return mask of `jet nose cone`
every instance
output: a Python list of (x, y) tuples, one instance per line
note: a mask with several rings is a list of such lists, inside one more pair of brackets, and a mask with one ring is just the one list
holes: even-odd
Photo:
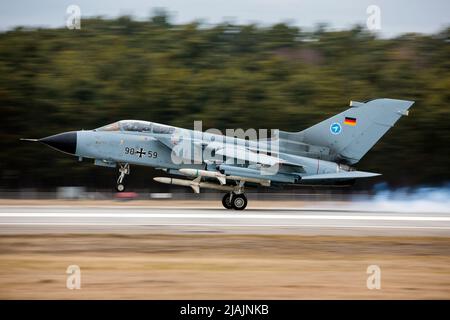
[(72, 131), (54, 135), (40, 139), (39, 141), (47, 145), (60, 151), (65, 152), (71, 154), (76, 154), (77, 136), (77, 131)]

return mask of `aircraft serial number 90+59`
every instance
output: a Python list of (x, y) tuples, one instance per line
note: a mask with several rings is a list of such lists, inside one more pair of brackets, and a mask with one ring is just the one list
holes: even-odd
[(157, 152), (147, 151), (146, 151), (142, 148), (136, 149), (138, 148), (129, 147), (125, 147), (125, 154), (133, 155), (137, 155), (140, 159), (141, 158), (147, 155), (150, 158), (157, 158), (158, 156)]

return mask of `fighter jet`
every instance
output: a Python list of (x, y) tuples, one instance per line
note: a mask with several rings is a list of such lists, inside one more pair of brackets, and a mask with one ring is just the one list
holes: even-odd
[(224, 192), (222, 203), (226, 209), (243, 210), (247, 205), (245, 188), (259, 186), (271, 187), (283, 185), (329, 185), (350, 184), (357, 179), (373, 177), (381, 174), (356, 170), (354, 166), (397, 121), (402, 116), (408, 115), (408, 109), (413, 105), (414, 101), (381, 98), (362, 102), (351, 101), (348, 109), (311, 127), (299, 132), (274, 131), (270, 136), (259, 139), (249, 139), (175, 127), (157, 123), (138, 120), (122, 120), (96, 129), (66, 132), (39, 139), (22, 139), (30, 141), (38, 141), (58, 150), (78, 157), (80, 161), (84, 158), (93, 159), (95, 165), (117, 168), (119, 173), (116, 185), (117, 191), (121, 192), (125, 190), (124, 177), (130, 173), (130, 165), (148, 166), (163, 170), (172, 177), (155, 177), (154, 180), (161, 183), (191, 187), (196, 194), (203, 189), (216, 189)]

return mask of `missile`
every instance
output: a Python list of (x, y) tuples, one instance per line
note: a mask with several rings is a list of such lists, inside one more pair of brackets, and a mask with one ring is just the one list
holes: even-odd
[(215, 171), (200, 170), (196, 169), (184, 168), (179, 170), (180, 173), (190, 176), (194, 176), (198, 177), (199, 176), (206, 177), (217, 178), (220, 184), (222, 185), (226, 184), (226, 179), (231, 180), (248, 182), (260, 184), (264, 186), (270, 186), (270, 180), (234, 175), (230, 175), (228, 176), (219, 172)]
[(199, 193), (201, 188), (206, 188), (224, 191), (229, 192), (234, 192), (238, 191), (238, 186), (223, 185), (213, 184), (215, 183), (201, 182), (200, 180), (201, 176), (193, 180), (178, 179), (174, 178), (162, 177), (155, 177), (154, 180), (161, 183), (191, 187), (195, 193)]
[(222, 185), (226, 184), (226, 177), (225, 175), (220, 173), (221, 172), (213, 171), (201, 170), (195, 169), (185, 168), (183, 169), (179, 169), (179, 172), (186, 175), (190, 176), (194, 176), (199, 177), (197, 176), (216, 178), (219, 182)]

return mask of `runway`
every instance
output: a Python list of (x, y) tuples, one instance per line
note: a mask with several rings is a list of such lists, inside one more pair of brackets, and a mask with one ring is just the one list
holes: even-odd
[(299, 209), (273, 208), (248, 209), (244, 211), (230, 211), (220, 208), (180, 208), (108, 206), (100, 207), (46, 206), (0, 206), (0, 234), (56, 233), (63, 232), (121, 233), (150, 232), (158, 233), (171, 232), (206, 232), (276, 234), (292, 233), (296, 234), (339, 235), (397, 235), (420, 236), (429, 235), (450, 237), (450, 213), (442, 212), (395, 212), (354, 209), (306, 208)]
[[(375, 299), (447, 299), (449, 290), (450, 241), (450, 214), (446, 208), (426, 206), (378, 206), (356, 203), (252, 202), (252, 207), (242, 212), (225, 210), (214, 202), (148, 201), (144, 203), (130, 202), (72, 202), (61, 204), (28, 204), (0, 205), (0, 299), (235, 299), (237, 294), (242, 299)], [(65, 273), (69, 265), (78, 265), (82, 271), (82, 290), (67, 290)], [(381, 267), (382, 273), (382, 291), (367, 290), (367, 267), (374, 264)]]

